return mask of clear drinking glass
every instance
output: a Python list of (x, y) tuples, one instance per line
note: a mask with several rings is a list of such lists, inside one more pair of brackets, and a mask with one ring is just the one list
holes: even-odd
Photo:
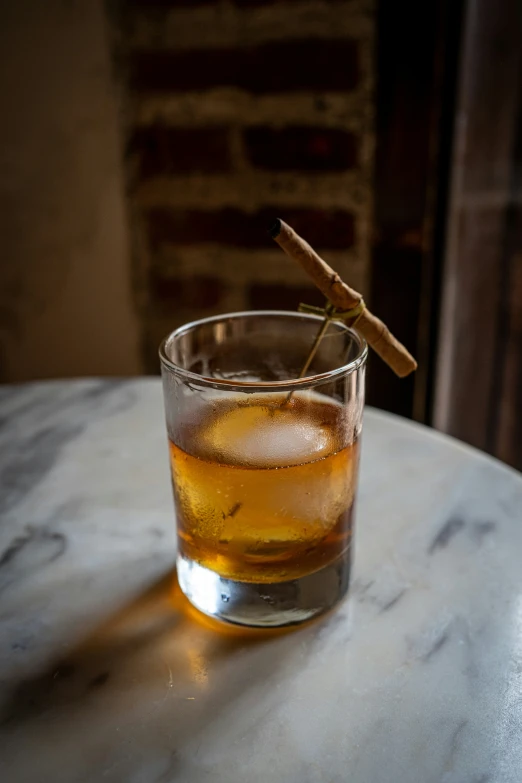
[(322, 322), (320, 317), (290, 312), (260, 311), (228, 314), (190, 323), (174, 331), (161, 345), (160, 353), (178, 536), (177, 570), (180, 587), (193, 605), (206, 614), (237, 624), (268, 627), (302, 622), (330, 609), (346, 593), (349, 583), (355, 502), (364, 398), (364, 379), (367, 345), (356, 331), (332, 321), (304, 378), (298, 378)]

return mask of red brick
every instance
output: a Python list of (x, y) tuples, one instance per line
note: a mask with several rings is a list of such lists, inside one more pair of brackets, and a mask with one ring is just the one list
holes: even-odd
[(192, 172), (222, 172), (230, 170), (231, 164), (228, 129), (222, 128), (169, 128), (162, 125), (137, 130), (133, 135), (129, 147), (130, 154), (137, 154), (140, 162), (140, 177), (145, 178), (159, 175), (180, 174)]
[[(173, 9), (178, 8), (184, 8), (194, 6), (217, 5), (221, 4), (223, 0), (124, 0), (125, 5), (131, 7), (137, 7), (145, 10), (159, 8)], [(292, 2), (302, 2), (302, 0), (231, 0), (234, 5), (241, 7), (257, 7), (269, 5), (286, 5)], [(346, 2), (346, 0), (326, 0), (327, 3), (334, 4), (340, 2)]]
[(273, 42), (258, 46), (233, 49), (211, 49), (180, 51), (163, 51), (145, 50), (133, 52), (130, 59), (130, 83), (134, 89), (142, 91), (179, 91), (200, 90), (223, 85), (237, 86), (256, 94), (311, 90), (352, 90), (358, 83), (357, 44), (352, 40), (329, 40), (307, 39), (281, 42)]
[[(302, 2), (302, 0), (232, 0), (233, 4), (242, 7), (257, 7), (269, 5), (287, 5), (292, 2)], [(333, 4), (340, 2), (346, 2), (346, 0), (326, 0), (326, 3)]]
[(189, 277), (172, 277), (162, 274), (158, 269), (152, 269), (149, 276), (149, 289), (154, 301), (164, 307), (173, 304), (181, 305), (185, 308), (209, 308), (216, 307), (222, 299), (226, 287), (224, 281), (218, 277), (201, 275)]
[[(292, 2), (302, 2), (302, 0), (232, 0), (233, 4), (242, 7), (254, 7), (270, 5), (286, 5)], [(335, 4), (339, 2), (346, 2), (346, 0), (326, 0), (326, 4)], [(176, 2), (176, 0), (171, 0), (171, 2)], [(216, 3), (219, 0), (215, 0)]]
[(253, 127), (245, 130), (244, 135), (245, 148), (248, 157), (253, 165), (272, 170), (342, 171), (355, 167), (357, 154), (355, 136), (351, 133), (343, 130), (309, 127), (288, 127), (280, 130), (268, 127)]
[(217, 211), (155, 209), (148, 213), (149, 240), (154, 248), (164, 243), (186, 245), (211, 242), (220, 244), (250, 248), (266, 248), (271, 246), (272, 242), (266, 233), (276, 217), (281, 217), (315, 247), (327, 249), (344, 249), (353, 245), (354, 239), (354, 216), (346, 210), (337, 210), (327, 211), (308, 209), (272, 207), (267, 207), (254, 214), (249, 214), (237, 209), (230, 208)]
[(270, 309), (295, 310), (301, 302), (319, 306), (324, 306), (325, 302), (325, 298), (317, 288), (313, 286), (293, 286), (281, 284), (253, 284), (248, 291), (248, 300), (249, 306), (253, 309)]
[(221, 1), (219, 0), (123, 0), (124, 5), (128, 7), (137, 7), (144, 10), (161, 8), (174, 9), (179, 7), (183, 8), (195, 6), (215, 5)]

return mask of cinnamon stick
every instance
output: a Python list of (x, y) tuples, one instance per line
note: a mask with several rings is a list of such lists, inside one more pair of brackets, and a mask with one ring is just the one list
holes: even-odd
[[(337, 310), (346, 311), (354, 308), (362, 303), (362, 295), (347, 285), (333, 269), (316, 253), (314, 249), (285, 222), (278, 219), (270, 231), (271, 236), (280, 246), (288, 256), (298, 262), (308, 274), (315, 284)], [(399, 377), (405, 377), (417, 368), (417, 363), (407, 350), (389, 331), (385, 324), (365, 307), (356, 319), (346, 319), (356, 321), (356, 326), (368, 343)]]

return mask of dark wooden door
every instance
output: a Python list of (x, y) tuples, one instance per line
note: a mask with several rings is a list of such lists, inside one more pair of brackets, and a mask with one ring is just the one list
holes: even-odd
[(393, 3), (382, 0), (377, 4), (378, 42), (377, 46), (375, 208), (371, 298), (373, 308), (415, 355), (419, 363), (418, 371), (407, 380), (398, 380), (378, 359), (370, 362), (368, 384), (368, 402), (387, 410), (428, 423), (431, 419), (441, 275), (456, 84), (463, 12), (461, 0), (397, 0)]
[(522, 469), (522, 59), (520, 43), (522, 39), (522, 5), (519, 0), (468, 0), (455, 123), (451, 190), (448, 208), (448, 226), (434, 416), (435, 426), (484, 450)]
[(383, 408), (423, 421), (522, 468), (522, 54), (522, 3), (518, 0), (468, 0), (464, 2), (384, 2), (379, 3), (378, 87), (377, 92), (377, 148), (375, 182), (375, 229), (372, 277), (372, 306), (419, 359), (419, 370), (412, 378), (400, 382), (378, 361), (371, 362), (368, 401)]

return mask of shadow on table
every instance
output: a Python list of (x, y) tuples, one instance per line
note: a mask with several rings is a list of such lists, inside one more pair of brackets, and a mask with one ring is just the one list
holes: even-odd
[[(190, 605), (179, 588), (175, 572), (169, 571), (128, 604), (109, 617), (62, 658), (55, 660), (43, 673), (16, 683), (0, 714), (0, 725), (7, 727), (49, 714), (64, 713), (70, 708), (87, 707), (90, 696), (118, 682), (121, 689), (130, 678), (130, 689), (135, 689), (138, 680), (142, 694), (140, 698), (153, 696), (158, 689), (179, 692), (180, 698), (195, 699), (190, 694), (194, 689), (203, 691), (211, 669), (220, 661), (252, 646), (260, 646), (272, 640), (297, 634), (295, 629), (264, 630), (227, 626), (203, 615)], [(246, 688), (274, 668), (274, 657), (269, 655), (264, 666), (257, 661), (256, 677), (249, 668), (245, 682), (235, 682), (239, 690)], [(282, 662), (280, 649), (277, 664)]]

